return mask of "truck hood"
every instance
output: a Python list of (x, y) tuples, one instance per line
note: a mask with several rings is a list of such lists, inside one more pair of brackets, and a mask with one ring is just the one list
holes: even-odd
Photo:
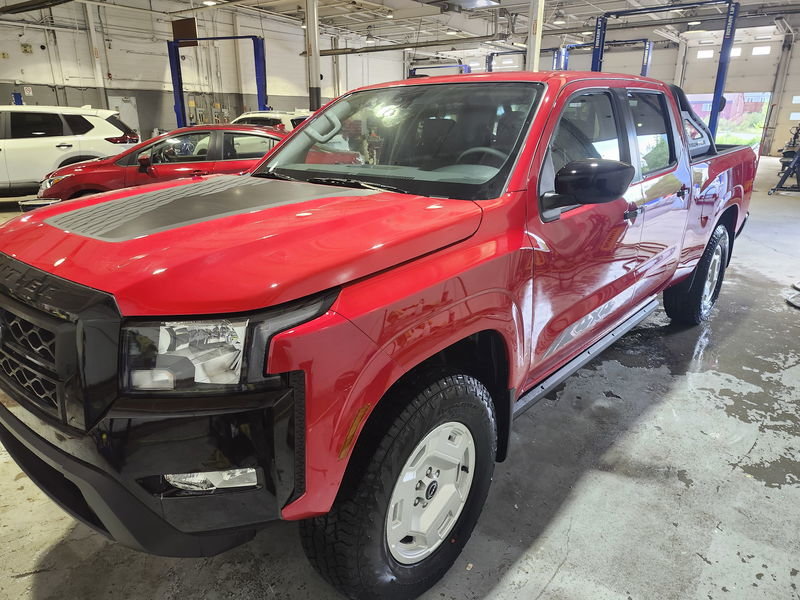
[(470, 237), (480, 225), (482, 211), (475, 202), (248, 177), (220, 175), (107, 193), (38, 210), (8, 222), (0, 230), (0, 251), (28, 264), (61, 277), (114, 295), (124, 316), (192, 315), (256, 310), (320, 292), (397, 265)]

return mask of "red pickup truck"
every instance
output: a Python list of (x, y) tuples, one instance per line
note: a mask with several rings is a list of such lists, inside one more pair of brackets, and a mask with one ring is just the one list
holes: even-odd
[[(74, 517), (129, 547), (168, 556), (210, 555), (243, 543), (270, 519), (300, 520), (304, 549), (322, 576), (352, 598), (412, 598), (444, 575), (468, 540), (487, 496), (495, 463), (506, 457), (513, 419), (656, 309), (659, 293), (672, 320), (696, 324), (711, 316), (736, 237), (746, 221), (756, 162), (751, 148), (717, 147), (679, 89), (645, 77), (581, 72), (525, 73), (520, 72), (417, 79), (356, 90), (336, 100), (302, 124), (247, 177), (213, 176), (116, 191), (34, 211), (0, 228), (0, 388), (0, 441), (33, 480)], [(324, 165), (312, 157), (326, 148), (359, 153), (359, 161)]]

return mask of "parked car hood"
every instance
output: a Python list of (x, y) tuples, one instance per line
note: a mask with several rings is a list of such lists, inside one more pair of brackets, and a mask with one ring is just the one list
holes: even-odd
[(233, 312), (259, 309), (313, 294), (391, 267), (465, 239), (477, 230), (483, 212), (475, 202), (240, 176), (220, 175), (110, 192), (33, 211), (0, 227), (0, 251), (25, 263), (67, 279), (114, 295), (123, 315), (179, 315)]
[(46, 179), (56, 176), (61, 176), (81, 173), (112, 163), (119, 158), (119, 155), (90, 159), (75, 163), (59, 168), (45, 176)]

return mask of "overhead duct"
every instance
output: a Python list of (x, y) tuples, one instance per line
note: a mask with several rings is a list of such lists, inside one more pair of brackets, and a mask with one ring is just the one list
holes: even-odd
[(26, 1), (0, 8), (0, 14), (17, 14), (31, 11), (51, 8), (66, 3), (73, 1), (71, 0), (29, 0)]

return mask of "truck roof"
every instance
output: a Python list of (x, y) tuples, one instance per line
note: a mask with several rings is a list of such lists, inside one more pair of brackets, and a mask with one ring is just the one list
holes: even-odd
[(358, 88), (359, 90), (376, 89), (404, 85), (414, 85), (448, 83), (473, 83), (485, 81), (492, 82), (509, 82), (520, 81), (543, 82), (559, 80), (562, 85), (579, 80), (597, 80), (620, 79), (653, 83), (664, 85), (662, 81), (655, 79), (636, 75), (615, 73), (587, 71), (542, 71), (536, 72), (522, 71), (475, 73), (420, 77), (377, 84)]

